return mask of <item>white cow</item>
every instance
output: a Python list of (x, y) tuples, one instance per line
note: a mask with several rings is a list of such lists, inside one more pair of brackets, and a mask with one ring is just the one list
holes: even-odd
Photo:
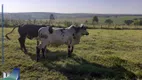
[(75, 44), (79, 44), (81, 36), (85, 35), (89, 35), (89, 34), (86, 29), (86, 27), (82, 24), (81, 23), (80, 27), (76, 27), (73, 25), (69, 26), (71, 27), (63, 28), (52, 28), (49, 26), (40, 28), (38, 32), (38, 38), (40, 42), (40, 44), (36, 47), (37, 61), (39, 60), (40, 54), (40, 50), (42, 50), (42, 55), (45, 59), (44, 53), (45, 55), (45, 50), (47, 45), (52, 44), (61, 45), (65, 44), (68, 45), (68, 57), (71, 57), (71, 53), (73, 52), (73, 48)]

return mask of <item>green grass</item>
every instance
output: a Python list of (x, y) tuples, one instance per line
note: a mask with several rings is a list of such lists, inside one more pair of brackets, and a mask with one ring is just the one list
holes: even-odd
[[(51, 51), (46, 54), (46, 59), (42, 59), (38, 62), (36, 62), (36, 53), (35, 48), (36, 44), (36, 40), (28, 40), (27, 38), (26, 45), (29, 52), (28, 54), (24, 54), (19, 48), (18, 37), (17, 31), (10, 35), (11, 39), (10, 41), (5, 39), (5, 61), (4, 65), (0, 64), (0, 76), (2, 76), (1, 72), (5, 71), (11, 71), (14, 67), (19, 67), (21, 71), (20, 74), (21, 80), (37, 80), (35, 79), (44, 80), (82, 80), (103, 79), (109, 79), (107, 80), (113, 79), (118, 80), (122, 79), (126, 79), (128, 80), (136, 78), (138, 79), (142, 79), (142, 31), (140, 30), (95, 30), (91, 29), (93, 30), (89, 30), (90, 35), (88, 36), (83, 36), (81, 40), (80, 44), (76, 45), (73, 54), (72, 58), (68, 58), (67, 55), (67, 46), (64, 45), (59, 47), (49, 47), (47, 48)], [(9, 32), (12, 28), (5, 28), (5, 33)], [(0, 60), (1, 58), (1, 52), (0, 54)]]

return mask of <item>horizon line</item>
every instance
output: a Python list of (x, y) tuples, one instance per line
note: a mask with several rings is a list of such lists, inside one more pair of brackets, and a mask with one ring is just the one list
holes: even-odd
[(142, 15), (141, 13), (90, 13), (78, 12), (74, 13), (76, 12), (71, 13), (63, 12), (30, 12), (26, 11), (28, 12), (3, 12), (6, 13), (51, 13), (64, 14), (122, 14), (126, 15), (124, 14), (137, 15)]

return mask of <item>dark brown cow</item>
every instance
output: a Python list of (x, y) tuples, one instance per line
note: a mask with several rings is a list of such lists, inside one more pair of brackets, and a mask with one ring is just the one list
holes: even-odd
[[(27, 24), (26, 25), (22, 25), (18, 26), (18, 32), (20, 36), (19, 39), (18, 39), (20, 44), (21, 50), (24, 50), (24, 53), (27, 53), (27, 50), (25, 46), (25, 42), (26, 36), (28, 39), (32, 39), (37, 37), (38, 35), (38, 30), (42, 27), (46, 27), (46, 25), (37, 25), (29, 24), (31, 25)], [(5, 37), (10, 40), (11, 39), (7, 36), (12, 33), (17, 26), (15, 27), (14, 27), (12, 31), (6, 34)], [(38, 42), (37, 40), (37, 44), (38, 46)]]

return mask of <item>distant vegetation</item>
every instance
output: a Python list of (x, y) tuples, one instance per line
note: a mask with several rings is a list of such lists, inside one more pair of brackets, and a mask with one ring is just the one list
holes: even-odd
[[(18, 24), (37, 24), (52, 25), (66, 27), (71, 25), (72, 24), (78, 25), (82, 23), (86, 24), (89, 28), (119, 28), (123, 29), (121, 28), (127, 28), (125, 27), (130, 28), (132, 25), (133, 27), (134, 28), (139, 28), (137, 27), (141, 28), (142, 22), (142, 15), (132, 15), (128, 14), (124, 15), (116, 14), (93, 14), (81, 13), (71, 14), (55, 13), (46, 13), (38, 12), (34, 12), (32, 13), (5, 13), (5, 26), (8, 27), (12, 27)], [(1, 25), (1, 21), (0, 23)]]
[(128, 25), (132, 24), (134, 21), (132, 20), (125, 20), (124, 23)]
[(92, 24), (94, 27), (95, 23), (98, 24), (99, 20), (97, 16), (94, 16), (92, 20)]
[(105, 22), (105, 23), (110, 25), (111, 24), (114, 22), (110, 19), (106, 19)]

